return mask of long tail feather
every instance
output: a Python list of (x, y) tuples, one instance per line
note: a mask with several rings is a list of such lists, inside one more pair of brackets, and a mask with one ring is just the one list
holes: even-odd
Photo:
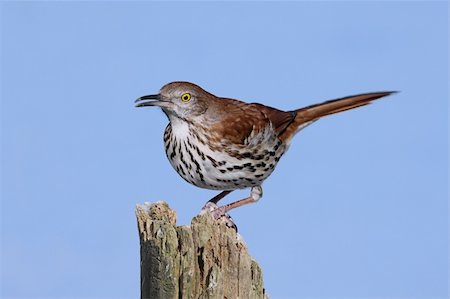
[(327, 101), (322, 103), (312, 105), (299, 109), (295, 110), (296, 116), (294, 120), (285, 131), (283, 134), (285, 139), (292, 138), (299, 129), (303, 128), (322, 117), (356, 108), (370, 104), (373, 101), (392, 94), (396, 91), (386, 91), (384, 92), (377, 92), (361, 94), (346, 97)]
[(296, 110), (297, 114), (296, 118), (300, 118), (306, 122), (312, 120), (325, 116), (341, 112), (359, 107), (370, 104), (373, 101), (389, 95), (395, 92), (391, 91), (387, 92), (380, 92), (368, 93), (350, 96), (342, 98), (331, 100), (321, 103), (309, 106)]

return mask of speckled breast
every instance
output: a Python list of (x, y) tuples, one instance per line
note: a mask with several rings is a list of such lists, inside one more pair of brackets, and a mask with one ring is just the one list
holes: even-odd
[(276, 135), (263, 137), (260, 142), (252, 142), (242, 145), (234, 145), (226, 142), (211, 144), (208, 140), (207, 136), (198, 130), (194, 130), (190, 124), (183, 124), (184, 128), (177, 125), (175, 130), (170, 123), (165, 130), (164, 139), (165, 149), (167, 157), (173, 167), (184, 180), (198, 187), (217, 190), (230, 190), (239, 189), (261, 185), (264, 180), (272, 173), (279, 160), (286, 150), (286, 146), (280, 141)]

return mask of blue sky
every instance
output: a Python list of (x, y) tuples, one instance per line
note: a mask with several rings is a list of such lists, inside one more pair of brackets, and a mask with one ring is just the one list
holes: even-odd
[[(139, 293), (139, 245), (134, 213), (136, 202), (165, 200), (177, 211), (179, 224), (186, 224), (216, 192), (199, 189), (184, 182), (172, 169), (163, 150), (162, 136), (167, 120), (159, 109), (134, 109), (133, 101), (139, 96), (157, 92), (164, 83), (177, 80), (193, 81), (215, 94), (264, 104), (287, 110), (355, 93), (395, 89), (402, 92), (369, 106), (323, 119), (298, 134), (272, 176), (264, 183), (264, 196), (258, 203), (231, 212), (251, 252), (263, 268), (266, 289), (275, 298), (448, 298), (448, 2), (214, 2), (1, 2), (1, 146), (1, 276), (2, 298), (136, 298)], [(247, 190), (230, 194), (225, 203), (249, 195)]]

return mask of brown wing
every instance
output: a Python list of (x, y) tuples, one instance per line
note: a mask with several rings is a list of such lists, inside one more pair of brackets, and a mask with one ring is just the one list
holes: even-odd
[(236, 144), (245, 144), (249, 137), (254, 136), (258, 133), (263, 131), (270, 126), (272, 126), (277, 134), (281, 134), (295, 118), (295, 113), (285, 112), (260, 104), (250, 104), (231, 99), (223, 99), (222, 97), (220, 108), (223, 118), (221, 122), (214, 125), (210, 128), (210, 132), (215, 136), (216, 141), (220, 140), (230, 142)]
[(263, 112), (270, 121), (274, 127), (278, 135), (281, 135), (285, 130), (294, 120), (297, 114), (293, 111), (289, 112), (287, 112), (280, 110), (267, 106), (257, 103), (253, 103), (249, 105), (256, 106), (259, 111)]

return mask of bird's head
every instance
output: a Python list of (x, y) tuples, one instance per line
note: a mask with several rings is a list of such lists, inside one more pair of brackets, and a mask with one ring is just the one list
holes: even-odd
[(192, 120), (202, 115), (208, 108), (208, 99), (214, 96), (193, 83), (185, 82), (172, 82), (163, 86), (158, 94), (143, 96), (139, 98), (135, 101), (136, 107), (153, 106), (160, 106), (169, 118), (175, 117), (186, 120)]

